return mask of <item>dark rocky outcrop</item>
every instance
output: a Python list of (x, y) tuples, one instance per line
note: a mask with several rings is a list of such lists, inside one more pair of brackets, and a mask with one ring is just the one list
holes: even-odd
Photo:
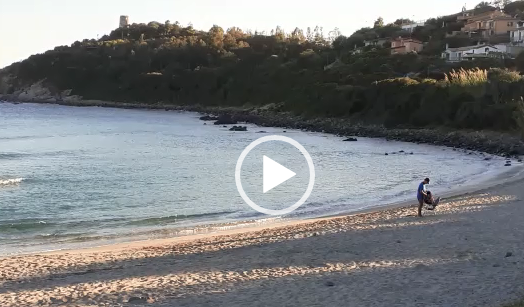
[(229, 131), (247, 131), (247, 127), (243, 126), (234, 126), (230, 128)]
[(323, 132), (338, 135), (352, 135), (356, 137), (383, 138), (390, 140), (451, 147), (464, 149), (470, 151), (483, 152), (504, 157), (509, 156), (513, 157), (524, 155), (524, 143), (519, 136), (508, 133), (503, 133), (488, 131), (469, 131), (446, 129), (433, 129), (387, 128), (383, 126), (364, 125), (350, 122), (347, 118), (328, 118), (322, 117), (312, 118), (306, 118), (285, 112), (268, 111), (257, 109), (226, 109), (197, 106), (153, 105), (147, 104), (112, 102), (93, 100), (76, 100), (72, 99), (54, 102), (38, 100), (25, 101), (9, 95), (3, 95), (0, 99), (13, 102), (53, 103), (62, 105), (77, 106), (88, 106), (111, 107), (133, 109), (164, 109), (197, 112), (205, 114), (211, 114), (218, 117), (216, 125), (236, 124), (240, 121), (266, 127), (278, 127), (315, 132)]
[(358, 140), (355, 138), (350, 137), (350, 138), (345, 139), (342, 141), (350, 141), (353, 142)]
[(228, 114), (240, 122), (246, 122), (268, 127), (284, 127), (301, 130), (343, 135), (351, 135), (374, 138), (386, 138), (390, 140), (451, 147), (503, 156), (509, 155), (514, 156), (524, 155), (524, 144), (518, 136), (488, 131), (466, 131), (443, 129), (392, 129), (381, 126), (372, 126), (348, 123), (345, 119), (322, 118), (308, 119), (282, 112), (267, 112), (260, 114), (252, 110), (215, 110), (216, 114)]
[(218, 117), (206, 115), (207, 116), (203, 116), (199, 118), (200, 120), (207, 121), (216, 121), (220, 119)]
[(216, 122), (215, 120), (214, 125), (224, 125), (233, 124), (237, 124), (237, 120), (233, 119), (233, 117), (229, 114), (223, 114), (219, 116), (218, 115)]

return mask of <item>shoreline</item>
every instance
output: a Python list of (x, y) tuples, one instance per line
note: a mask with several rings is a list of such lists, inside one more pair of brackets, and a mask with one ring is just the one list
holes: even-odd
[[(407, 210), (412, 209), (414, 214), (416, 206), (415, 201), (400, 201), (398, 202), (359, 209), (352, 211), (334, 214), (328, 214), (316, 217), (310, 217), (293, 219), (292, 218), (265, 224), (257, 224), (223, 230), (218, 230), (202, 233), (175, 236), (153, 239), (135, 240), (94, 246), (81, 248), (68, 248), (46, 251), (22, 253), (18, 254), (4, 256), (0, 256), (0, 259), (15, 258), (27, 256), (54, 255), (91, 254), (109, 252), (122, 252), (146, 248), (158, 248), (174, 244), (189, 243), (201, 240), (208, 240), (227, 236), (244, 235), (261, 231), (276, 231), (296, 226), (304, 226), (321, 222), (327, 222), (341, 218), (347, 218), (378, 214), (393, 210)], [(520, 165), (507, 171), (501, 173), (487, 181), (480, 184), (476, 184), (461, 191), (456, 190), (440, 194), (439, 195), (444, 203), (473, 194), (477, 194), (483, 191), (518, 182), (524, 180), (524, 165)], [(427, 210), (423, 210), (423, 214), (427, 213)]]
[(510, 158), (518, 159), (524, 155), (524, 141), (514, 134), (490, 131), (470, 131), (446, 128), (427, 129), (401, 128), (387, 128), (376, 125), (364, 125), (353, 123), (348, 118), (319, 118), (309, 119), (286, 112), (282, 112), (273, 104), (273, 109), (269, 107), (250, 108), (228, 107), (204, 107), (197, 105), (175, 105), (159, 103), (155, 105), (139, 103), (125, 103), (97, 100), (84, 100), (58, 101), (54, 99), (39, 99), (23, 100), (7, 95), (0, 95), (0, 101), (3, 100), (7, 103), (26, 103), (45, 104), (78, 107), (99, 107), (128, 109), (177, 111), (194, 112), (206, 115), (227, 116), (240, 123), (249, 123), (264, 127), (276, 127), (314, 132), (322, 132), (340, 136), (353, 137), (382, 138), (388, 140), (408, 142), (418, 144), (425, 144), (450, 147), (455, 150), (474, 151)]
[(444, 197), (436, 211), (423, 211), (424, 218), (416, 218), (416, 202), (408, 201), (341, 214), (188, 236), (121, 243), (90, 248), (63, 250), (0, 257), (0, 305), (4, 307), (33, 306), (64, 306), (87, 307), (100, 306), (125, 307), (133, 305), (157, 307), (178, 306), (226, 307), (261, 306), (371, 306), (384, 307), (399, 305), (408, 307), (427, 306), (498, 306), (520, 299), (524, 290), (524, 259), (524, 229), (521, 218), (524, 214), (524, 165), (515, 165), (487, 180), (439, 195)]
[[(265, 223), (260, 223), (256, 222), (238, 227), (229, 224), (243, 223), (244, 221), (225, 223), (225, 227), (231, 227), (232, 229), (225, 230), (217, 229), (219, 224), (207, 224), (201, 225), (203, 229), (211, 229), (206, 231), (194, 234), (190, 234), (171, 236), (164, 236), (160, 238), (150, 239), (133, 239), (107, 244), (96, 245), (83, 248), (64, 248), (45, 251), (23, 252), (15, 254), (0, 256), (0, 258), (13, 257), (28, 255), (75, 253), (81, 253), (127, 249), (147, 246), (152, 244), (156, 246), (190, 241), (205, 238), (225, 235), (238, 234), (266, 229), (285, 227), (324, 220), (332, 218), (352, 216), (402, 208), (414, 203), (411, 201), (397, 201), (387, 204), (358, 209), (335, 214), (327, 214), (314, 217), (291, 218)], [(444, 199), (463, 196), (476, 191), (493, 187), (508, 182), (507, 174), (512, 173), (515, 175), (508, 179), (514, 181), (519, 180), (514, 173), (517, 172), (522, 172), (523, 167), (520, 165), (504, 171), (487, 181), (480, 184), (476, 184), (461, 191), (452, 191), (438, 195)], [(197, 112), (190, 110), (182, 109), (178, 111)]]
[(380, 306), (400, 305), (410, 307), (423, 306), (498, 306), (519, 299), (524, 292), (524, 274), (518, 274), (524, 267), (522, 215), (524, 211), (524, 193), (520, 187), (524, 179), (518, 171), (520, 181), (505, 180), (497, 186), (444, 200), (438, 209), (417, 219), (414, 206), (296, 223), (281, 227), (263, 228), (247, 232), (201, 237), (192, 240), (168, 241), (158, 245), (144, 244), (130, 248), (53, 253), (0, 258), (0, 305), (7, 307), (30, 306), (102, 306), (123, 307), (135, 303), (158, 307), (175, 306), (240, 307), (253, 300), (255, 306)]

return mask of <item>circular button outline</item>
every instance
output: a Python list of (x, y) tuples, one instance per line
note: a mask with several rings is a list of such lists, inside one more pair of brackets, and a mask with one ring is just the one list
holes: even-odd
[[(242, 152), (237, 161), (235, 171), (235, 179), (237, 190), (244, 201), (253, 209), (261, 213), (269, 215), (285, 215), (295, 210), (303, 204), (309, 197), (313, 189), (315, 181), (315, 170), (312, 158), (304, 147), (298, 142), (291, 138), (279, 135), (271, 135), (269, 136), (265, 136), (258, 139), (249, 144)], [(241, 168), (244, 160), (251, 150), (257, 146), (268, 141), (280, 141), (285, 142), (293, 146), (299, 150), (305, 158), (308, 164), (309, 172), (310, 176), (308, 186), (306, 191), (301, 198), (293, 205), (284, 209), (278, 210), (274, 210), (261, 207), (254, 203), (246, 194), (241, 184), (240, 175)]]

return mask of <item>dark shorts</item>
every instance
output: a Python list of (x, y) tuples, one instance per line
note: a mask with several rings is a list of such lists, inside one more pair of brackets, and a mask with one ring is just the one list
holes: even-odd
[(422, 195), (418, 196), (417, 197), (417, 198), (419, 202), (419, 203), (423, 203), (424, 202), (423, 197)]

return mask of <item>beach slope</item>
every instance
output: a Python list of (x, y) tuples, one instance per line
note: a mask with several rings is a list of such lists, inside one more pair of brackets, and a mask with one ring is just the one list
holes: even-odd
[(524, 181), (519, 180), (479, 192), (442, 201), (436, 212), (427, 211), (423, 218), (414, 217), (415, 208), (398, 208), (349, 216), (328, 218), (265, 229), (171, 241), (149, 246), (143, 243), (122, 248), (106, 248), (0, 258), (0, 307), (31, 306), (259, 306), (499, 306), (524, 296)]

